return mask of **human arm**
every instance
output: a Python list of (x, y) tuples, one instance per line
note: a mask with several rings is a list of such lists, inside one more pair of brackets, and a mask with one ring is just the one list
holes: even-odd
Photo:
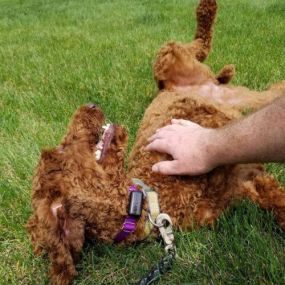
[(220, 165), (239, 163), (281, 161), (285, 161), (285, 97), (282, 97), (260, 110), (238, 121), (218, 129), (212, 129), (204, 128), (192, 122), (184, 120), (172, 120), (172, 124), (158, 130), (150, 139), (146, 149), (150, 151), (157, 151), (170, 154), (174, 159), (170, 161), (163, 161), (155, 164), (152, 168), (154, 172), (159, 172), (163, 174), (181, 174), (196, 175), (205, 173)]

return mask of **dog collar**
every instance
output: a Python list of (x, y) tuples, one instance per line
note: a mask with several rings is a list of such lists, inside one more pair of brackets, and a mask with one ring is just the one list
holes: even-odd
[(126, 217), (121, 230), (116, 236), (114, 240), (115, 243), (118, 243), (125, 239), (129, 234), (133, 233), (136, 229), (137, 220), (138, 220), (141, 215), (143, 202), (143, 192), (139, 190), (135, 184), (129, 187), (129, 199), (128, 216)]
[(143, 202), (144, 202), (144, 197), (148, 198), (147, 199), (148, 205), (148, 219), (145, 225), (144, 232), (147, 237), (153, 228), (154, 222), (160, 213), (160, 209), (158, 199), (158, 195), (155, 191), (145, 184), (139, 179), (134, 178), (132, 180), (134, 184), (129, 187), (129, 199), (128, 216), (126, 217), (121, 230), (114, 239), (114, 243), (118, 243), (122, 241), (129, 235), (135, 231), (136, 229), (137, 222), (141, 215)]

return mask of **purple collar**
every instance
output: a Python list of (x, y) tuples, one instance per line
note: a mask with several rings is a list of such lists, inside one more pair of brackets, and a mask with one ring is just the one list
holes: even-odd
[[(136, 230), (137, 220), (139, 219), (140, 215), (134, 215), (130, 214), (130, 209), (128, 212), (128, 216), (126, 217), (121, 230), (116, 236), (114, 239), (114, 243), (118, 243), (124, 240), (128, 235), (132, 233)], [(132, 192), (142, 193), (135, 184), (129, 187), (129, 195), (130, 197)]]

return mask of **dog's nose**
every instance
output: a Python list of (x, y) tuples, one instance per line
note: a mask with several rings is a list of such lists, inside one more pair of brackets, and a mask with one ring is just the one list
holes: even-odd
[(88, 103), (87, 106), (88, 107), (91, 109), (94, 109), (98, 106), (96, 104), (92, 103)]

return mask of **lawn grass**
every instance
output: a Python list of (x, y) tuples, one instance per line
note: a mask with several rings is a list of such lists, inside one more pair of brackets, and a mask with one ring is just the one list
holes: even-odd
[[(197, 1), (189, 0), (119, 0), (115, 1), (85, 0), (0, 0), (0, 204), (0, 284), (50, 284), (46, 275), (48, 264), (46, 259), (34, 257), (24, 226), (31, 212), (30, 200), (32, 175), (42, 149), (56, 145), (64, 133), (69, 119), (77, 107), (88, 102), (98, 103), (111, 121), (122, 123), (128, 128), (131, 147), (143, 112), (154, 96), (156, 88), (152, 76), (152, 63), (156, 52), (163, 43), (171, 39), (189, 42), (195, 29), (194, 11)], [(191, 232), (176, 233), (179, 257), (172, 272), (164, 277), (158, 284), (285, 284), (285, 235), (277, 226), (272, 215), (264, 212), (248, 202), (243, 202), (227, 212), (213, 229), (205, 228)], [(235, 63), (238, 73), (233, 83), (262, 90), (272, 83), (285, 78), (285, 0), (222, 0), (220, 4), (220, 9), (216, 26), (213, 52), (208, 61), (215, 71), (227, 63)], [(83, 258), (78, 267), (80, 274), (74, 284), (126, 284), (139, 278), (163, 253), (158, 243), (147, 242), (134, 247), (126, 248), (90, 244), (86, 245)], [(285, 165), (269, 164), (268, 168), (285, 185)]]

